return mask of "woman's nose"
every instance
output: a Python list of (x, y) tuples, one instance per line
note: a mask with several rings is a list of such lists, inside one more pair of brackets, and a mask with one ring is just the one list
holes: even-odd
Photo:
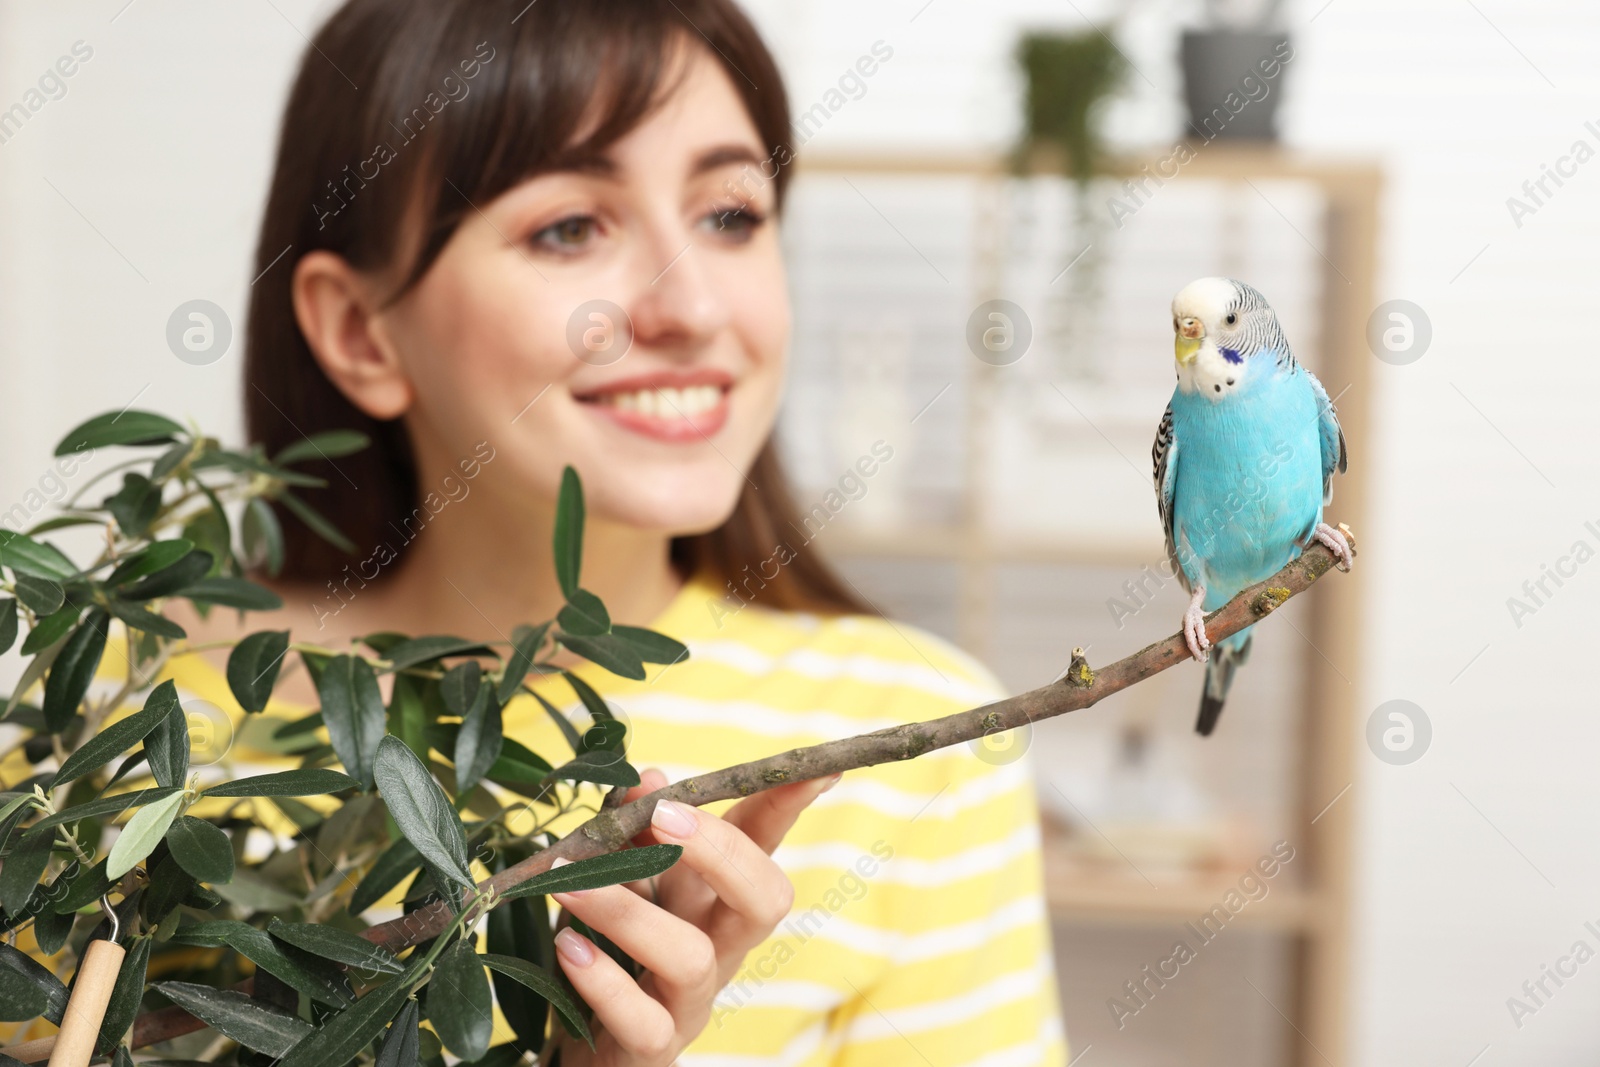
[(726, 326), (730, 313), (711, 275), (708, 251), (686, 239), (674, 255), (658, 252), (654, 258), (659, 265), (651, 276), (644, 277), (630, 313), (633, 323), (635, 342), (655, 346), (692, 345), (709, 339)]

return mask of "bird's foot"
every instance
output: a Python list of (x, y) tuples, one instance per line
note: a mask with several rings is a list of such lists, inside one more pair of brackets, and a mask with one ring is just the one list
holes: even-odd
[(1336, 565), (1344, 572), (1351, 572), (1354, 553), (1345, 533), (1324, 523), (1319, 523), (1313, 532), (1313, 540), (1320, 542), (1328, 548), (1335, 558)]
[(1186, 643), (1194, 659), (1198, 662), (1205, 662), (1208, 658), (1208, 653), (1211, 643), (1206, 634), (1204, 622), (1205, 613), (1202, 606), (1206, 590), (1202, 587), (1197, 587), (1194, 591), (1190, 604), (1183, 617), (1183, 631)]

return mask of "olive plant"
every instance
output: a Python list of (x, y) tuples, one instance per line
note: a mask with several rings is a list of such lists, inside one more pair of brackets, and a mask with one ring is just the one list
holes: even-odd
[[(0, 718), (0, 766), (25, 774), (0, 791), (0, 1020), (61, 1022), (89, 945), (110, 938), (124, 949), (94, 1052), (127, 1066), (131, 1048), (167, 1038), (166, 1055), (250, 1067), (339, 1067), (357, 1058), (392, 1067), (459, 1061), (501, 1066), (544, 1051), (556, 1027), (593, 1047), (589, 1012), (554, 962), (548, 893), (646, 879), (672, 866), (682, 848), (662, 844), (595, 856), (508, 886), (478, 886), (473, 864), (493, 875), (553, 845), (557, 820), (641, 782), (626, 756), (626, 729), (589, 684), (551, 662), (562, 649), (623, 677), (645, 678), (645, 665), (684, 659), (686, 646), (658, 632), (612, 623), (603, 602), (579, 583), (585, 507), (576, 471), (564, 470), (552, 542), (564, 604), (555, 619), (516, 627), (508, 642), (380, 631), (337, 649), (296, 640), (288, 630), (262, 629), (230, 644), (226, 681), (249, 721), (244, 734), (279, 757), (287, 769), (232, 780), (201, 766), (175, 683), (150, 684), (172, 657), (199, 651), (163, 609), (187, 600), (195, 613), (275, 610), (281, 600), (249, 573), (278, 574), (284, 560), (279, 508), (341, 547), (349, 542), (296, 491), (325, 483), (299, 466), (352, 453), (368, 443), (353, 431), (312, 435), (269, 457), (259, 448), (236, 450), (161, 414), (130, 410), (89, 419), (58, 443), (56, 456), (114, 447), (129, 455), (85, 484), (55, 515), (25, 531), (0, 530), (0, 654), (19, 644), (26, 664)], [(397, 952), (361, 937), (366, 912), (399, 890), (405, 914), (448, 908), (448, 922)], [(558, 725), (571, 753), (557, 762), (503, 734), (502, 710), (518, 694), (529, 694)], [(321, 708), (293, 719), (263, 716), (287, 657), (298, 656), (315, 684)], [(593, 720), (582, 732), (527, 681), (558, 673)], [(96, 558), (82, 566), (45, 536), (71, 526), (97, 526), (103, 534)], [(113, 619), (126, 629), (126, 666), (102, 664)], [(492, 1047), (491, 988), (516, 1038)], [(628, 967), (635, 966), (616, 946), (575, 919), (571, 922)], [(97, 484), (105, 494), (97, 505), (79, 502)]]

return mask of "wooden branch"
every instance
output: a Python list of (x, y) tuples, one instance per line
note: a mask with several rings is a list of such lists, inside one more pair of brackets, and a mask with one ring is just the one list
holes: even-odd
[[(878, 764), (915, 758), (925, 753), (1089, 707), (1191, 657), (1180, 632), (1096, 671), (1090, 667), (1079, 648), (1060, 681), (981, 707), (922, 722), (914, 722), (804, 748), (682, 780), (619, 807), (605, 809), (556, 844), (478, 884), (480, 889), (503, 891), (549, 869), (558, 857), (575, 861), (630, 847), (633, 838), (648, 826), (655, 802), (664, 797), (695, 806), (749, 795), (777, 786)], [(1268, 580), (1249, 587), (1206, 618), (1206, 631), (1213, 644), (1257, 622), (1312, 585), (1334, 566), (1334, 557), (1322, 543), (1315, 543)], [(452, 920), (447, 906), (439, 902), (400, 918), (367, 928), (361, 936), (396, 953), (438, 935)], [(134, 1026), (133, 1045), (138, 1048), (200, 1029), (206, 1025), (176, 1007), (140, 1016)]]

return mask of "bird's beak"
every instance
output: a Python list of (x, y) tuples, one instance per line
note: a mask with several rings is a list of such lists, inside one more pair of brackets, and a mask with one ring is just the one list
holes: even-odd
[(1189, 364), (1195, 359), (1204, 337), (1204, 327), (1200, 320), (1193, 317), (1185, 317), (1180, 320), (1175, 337), (1175, 355), (1179, 364)]

